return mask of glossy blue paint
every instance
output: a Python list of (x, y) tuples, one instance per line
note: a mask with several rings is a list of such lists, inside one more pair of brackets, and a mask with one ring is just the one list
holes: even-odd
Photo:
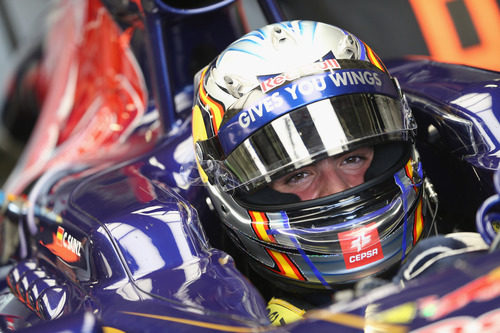
[[(500, 131), (500, 73), (472, 67), (441, 63), (425, 60), (396, 60), (386, 62), (388, 69), (398, 80), (407, 97), (418, 125), (417, 136), (417, 147), (422, 157), (424, 169), (434, 185), (438, 196), (442, 220), (439, 224), (442, 233), (457, 230), (475, 231), (475, 213), (485, 199), (495, 193), (492, 180), (494, 171), (499, 168)], [(457, 196), (457, 192), (464, 195)]]
[(442, 136), (450, 140), (452, 150), (473, 165), (485, 169), (496, 170), (500, 165), (500, 100), (500, 73), (477, 68), (425, 61), (410, 61), (395, 65), (390, 68), (391, 73), (396, 76), (409, 99), (410, 103), (428, 113), (440, 123), (436, 125), (446, 131)]
[[(54, 226), (62, 227), (83, 243), (91, 243), (78, 262), (68, 262), (47, 251), (47, 247), (38, 242), (35, 257), (43, 255), (29, 271), (23, 262), (15, 272), (25, 269), (20, 279), (23, 285), (34, 286), (30, 281), (40, 277), (32, 272), (42, 272), (43, 277), (54, 277), (49, 271), (62, 263), (69, 269), (58, 272), (58, 287), (46, 287), (42, 292), (46, 297), (39, 307), (41, 318), (51, 319), (86, 308), (85, 299), (92, 300), (88, 310), (102, 312), (102, 325), (112, 325), (129, 329), (134, 326), (126, 321), (115, 323), (117, 311), (142, 311), (150, 305), (149, 313), (171, 314), (185, 319), (193, 316), (202, 320), (200, 313), (213, 313), (220, 323), (245, 323), (251, 326), (267, 324), (265, 304), (258, 293), (235, 268), (232, 259), (226, 254), (211, 247), (207, 241), (196, 210), (182, 195), (193, 198), (206, 196), (201, 186), (188, 186), (170, 174), (162, 181), (163, 168), (168, 165), (173, 172), (182, 170), (182, 166), (192, 164), (193, 160), (184, 159), (184, 164), (172, 163), (179, 148), (167, 139), (168, 144), (160, 145), (158, 149), (138, 160), (81, 180), (71, 182), (52, 195), (48, 195), (56, 206), (66, 207), (58, 213), (64, 218), (61, 225), (40, 216), (40, 233), (54, 235)], [(87, 267), (91, 269), (89, 281), (81, 278), (82, 262), (88, 262)], [(75, 297), (77, 285), (80, 290), (81, 297)], [(183, 185), (182, 189), (177, 186), (170, 186), (168, 182)], [(35, 278), (26, 281), (27, 273)], [(103, 309), (114, 309), (108, 315)], [(170, 161), (170, 165), (161, 163), (166, 159)], [(191, 127), (187, 125), (179, 127), (186, 130)], [(180, 137), (187, 135), (179, 130)], [(34, 292), (27, 289), (23, 293)]]

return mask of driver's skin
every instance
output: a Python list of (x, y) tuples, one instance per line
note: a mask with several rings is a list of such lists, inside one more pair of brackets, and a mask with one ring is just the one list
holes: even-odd
[(299, 169), (295, 170), (272, 182), (270, 186), (273, 190), (284, 193), (291, 193), (296, 195), (303, 201), (319, 198), (346, 190), (361, 184), (365, 181), (365, 174), (373, 159), (374, 151), (372, 147), (362, 147), (346, 153), (327, 158)]

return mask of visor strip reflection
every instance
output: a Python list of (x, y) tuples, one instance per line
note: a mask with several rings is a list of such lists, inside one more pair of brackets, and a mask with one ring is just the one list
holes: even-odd
[[(258, 170), (261, 175), (265, 175), (267, 174), (267, 170), (266, 166), (262, 163), (261, 159), (250, 142), (247, 140), (245, 140), (242, 145), (250, 156), (255, 166)], [(267, 179), (269, 177), (265, 177), (267, 181)]]
[[(299, 243), (296, 239), (295, 236), (289, 236), (290, 239), (305, 261), (309, 266), (318, 280), (328, 289), (332, 289), (331, 287), (326, 281), (323, 277), (321, 273), (307, 255), (301, 247)], [(288, 218), (287, 214), (283, 211), (281, 211), (282, 220), (285, 227), (285, 228), (290, 229), (289, 221)]]
[(402, 262), (405, 258), (406, 252), (406, 244), (407, 222), (407, 218), (408, 206), (407, 202), (406, 193), (408, 190), (403, 183), (399, 177), (397, 173), (394, 176), (395, 181), (398, 186), (401, 190), (402, 194), (403, 205), (404, 215), (403, 233), (402, 238), (403, 238), (401, 246), (402, 250), (402, 256), (401, 260)]
[(271, 123), (271, 125), (274, 130), (279, 137), (283, 147), (286, 151), (290, 160), (293, 161), (301, 158), (301, 156), (307, 156), (309, 152), (301, 137), (301, 135), (295, 125), (295, 124), (288, 113), (282, 117), (281, 121), (276, 121)]
[(322, 101), (315, 102), (307, 106), (312, 120), (320, 137), (324, 147), (330, 148), (328, 143), (334, 142), (340, 145), (348, 142), (345, 132), (331, 103), (329, 100), (320, 100)]

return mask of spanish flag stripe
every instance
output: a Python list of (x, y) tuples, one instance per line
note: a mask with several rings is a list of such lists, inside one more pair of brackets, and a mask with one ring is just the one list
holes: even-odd
[(64, 229), (62, 227), (58, 227), (56, 237), (58, 238), (56, 239), (62, 240), (64, 232)]
[[(282, 253), (272, 250), (266, 248), (266, 250), (278, 267), (279, 271), (277, 273), (291, 278), (301, 280), (306, 280), (295, 265), (286, 254)], [(252, 220), (252, 227), (255, 233), (259, 239), (265, 241), (269, 242), (276, 243), (276, 242), (273, 236), (268, 234), (267, 232), (269, 229), (269, 221), (265, 213), (261, 212), (253, 211), (248, 211), (249, 214)]]
[(249, 214), (252, 220), (252, 227), (255, 233), (259, 239), (265, 241), (275, 243), (275, 240), (273, 236), (268, 234), (269, 226), (269, 221), (265, 213), (253, 211), (248, 211)]
[(200, 81), (200, 85), (199, 89), (201, 101), (207, 106), (212, 116), (212, 123), (215, 134), (217, 134), (219, 125), (221, 123), (223, 114), (224, 114), (223, 107), (217, 102), (208, 96), (206, 92), (203, 87), (203, 82), (205, 77), (206, 69), (202, 74)]
[(405, 170), (406, 175), (410, 180), (413, 185), (414, 183), (414, 186), (413, 187), (415, 192), (418, 192), (418, 189), (414, 182), (413, 175), (414, 172), (413, 167), (412, 160), (410, 159), (404, 168)]
[(381, 70), (385, 72), (386, 72), (384, 65), (383, 65), (373, 51), (368, 45), (364, 44), (367, 51), (367, 54), (370, 61), (371, 62)]
[(305, 279), (293, 262), (289, 259), (287, 255), (279, 252), (268, 249), (266, 249), (269, 254), (277, 265), (279, 269), (279, 273), (288, 277), (299, 280), (305, 280)]
[[(192, 134), (194, 142), (202, 141), (207, 139), (207, 135), (205, 123), (202, 112), (198, 105), (196, 103), (193, 108), (192, 117)], [(208, 180), (208, 176), (200, 165), (200, 161), (196, 157), (196, 162), (201, 179), (205, 184)]]
[(413, 179), (413, 167), (411, 162), (413, 161), (409, 160), (407, 164), (405, 166), (405, 171), (407, 176), (411, 179)]
[(420, 200), (416, 209), (414, 218), (413, 243), (415, 244), (418, 240), (420, 237), (424, 227), (424, 222), (422, 214), (422, 200)]

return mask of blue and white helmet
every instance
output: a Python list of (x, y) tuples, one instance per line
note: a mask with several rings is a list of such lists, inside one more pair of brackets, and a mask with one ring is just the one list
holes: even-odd
[[(424, 232), (426, 203), (423, 187), (424, 174), (413, 141), (416, 126), (410, 110), (398, 85), (370, 47), (349, 32), (327, 24), (308, 21), (291, 21), (269, 25), (249, 33), (233, 43), (196, 76), (197, 91), (193, 111), (193, 137), (200, 174), (208, 189), (212, 200), (232, 239), (248, 256), (253, 268), (271, 281), (281, 281), (311, 288), (330, 289), (386, 270), (401, 262)], [(336, 155), (367, 145), (374, 147), (374, 158), (362, 184), (339, 193), (301, 202), (297, 196), (274, 191), (268, 186), (272, 181), (290, 172), (330, 156)]]

